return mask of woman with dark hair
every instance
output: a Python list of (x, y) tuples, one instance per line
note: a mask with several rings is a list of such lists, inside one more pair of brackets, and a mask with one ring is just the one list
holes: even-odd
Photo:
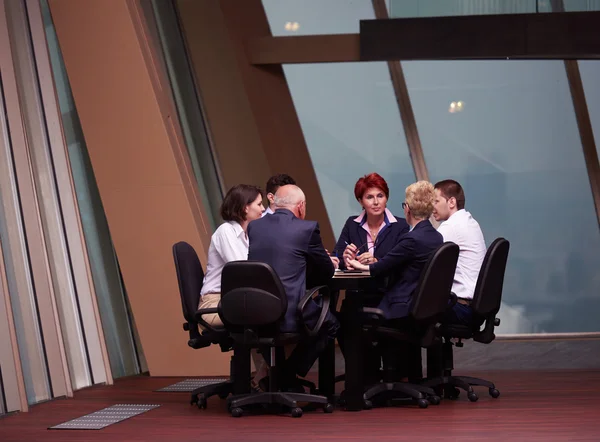
[[(230, 261), (247, 260), (249, 246), (247, 234), (247, 227), (249, 222), (260, 218), (264, 210), (262, 203), (262, 192), (260, 188), (252, 185), (239, 184), (230, 189), (223, 200), (220, 210), (221, 217), (225, 222), (219, 226), (212, 236), (208, 252), (208, 262), (201, 293), (201, 299), (198, 308), (216, 308), (220, 300), (221, 282), (221, 275), (224, 265)], [(203, 315), (204, 320), (212, 326), (223, 326), (218, 314)]]
[(385, 180), (378, 173), (371, 173), (360, 178), (356, 183), (354, 191), (355, 196), (363, 210), (358, 216), (351, 216), (347, 220), (335, 247), (335, 252), (338, 257), (343, 258), (340, 263), (340, 268), (346, 268), (346, 261), (356, 259), (362, 264), (371, 264), (376, 262), (391, 250), (401, 236), (409, 231), (409, 227), (405, 219), (395, 217), (387, 208), (387, 203), (389, 196), (389, 188)]

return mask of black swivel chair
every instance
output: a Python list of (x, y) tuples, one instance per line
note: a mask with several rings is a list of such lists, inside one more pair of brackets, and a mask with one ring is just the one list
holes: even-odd
[[(470, 401), (475, 402), (479, 398), (471, 386), (483, 386), (489, 388), (489, 394), (494, 398), (499, 397), (500, 393), (495, 387), (494, 383), (482, 379), (464, 376), (452, 376), (453, 364), (453, 351), (452, 346), (463, 347), (462, 339), (472, 339), (480, 343), (489, 344), (495, 339), (494, 328), (500, 324), (500, 319), (495, 317), (500, 308), (504, 278), (510, 245), (506, 239), (498, 238), (491, 244), (486, 253), (478, 278), (471, 306), (473, 310), (473, 327), (451, 324), (443, 325), (442, 332), (444, 339), (442, 351), (443, 376), (425, 380), (423, 385), (444, 390), (445, 396), (451, 399), (457, 398), (460, 391), (456, 387), (465, 390)], [(455, 344), (452, 339), (458, 339)], [(482, 330), (480, 326), (485, 322)]]
[[(198, 310), (204, 275), (199, 259), (193, 247), (184, 241), (174, 244), (172, 249), (177, 276), (184, 318), (183, 329), (189, 332), (188, 346), (197, 349), (208, 347), (212, 344), (219, 344), (223, 352), (231, 350), (232, 341), (225, 329), (215, 329), (200, 319), (195, 318), (197, 313), (201, 314), (217, 313), (217, 309), (206, 309)], [(206, 408), (207, 398), (214, 395), (224, 398), (232, 392), (232, 382), (228, 381), (199, 387), (191, 392), (191, 403), (196, 404), (200, 408)], [(205, 329), (202, 333), (199, 328), (200, 323)]]
[[(305, 402), (321, 406), (327, 414), (333, 411), (333, 406), (326, 397), (312, 394), (285, 392), (277, 391), (277, 361), (281, 360), (276, 349), (282, 349), (285, 345), (297, 343), (304, 339), (317, 336), (329, 310), (330, 298), (329, 289), (325, 286), (314, 287), (299, 303), (297, 311), (302, 333), (280, 333), (280, 324), (286, 312), (288, 302), (284, 288), (279, 278), (271, 267), (265, 263), (252, 261), (235, 261), (226, 264), (223, 269), (221, 286), (222, 290), (221, 301), (218, 308), (220, 316), (234, 341), (234, 348), (261, 348), (270, 347), (271, 362), (269, 370), (269, 392), (235, 395), (228, 399), (228, 406), (233, 417), (240, 417), (243, 413), (243, 407), (259, 404), (276, 404), (291, 408), (292, 417), (301, 417), (303, 412), (297, 402)], [(322, 308), (320, 316), (313, 330), (308, 329), (302, 320), (302, 311), (306, 303), (317, 293), (322, 294)]]
[[(460, 248), (452, 242), (445, 242), (430, 257), (422, 271), (418, 285), (413, 295), (413, 303), (410, 314), (406, 319), (406, 326), (401, 329), (381, 325), (385, 319), (381, 309), (371, 308), (362, 309), (367, 315), (366, 330), (373, 334), (372, 340), (384, 338), (413, 343), (425, 348), (439, 345), (440, 339), (441, 321), (447, 308)], [(372, 408), (372, 400), (380, 395), (384, 395), (386, 399), (390, 399), (398, 393), (402, 396), (414, 398), (420, 408), (427, 408), (430, 402), (435, 405), (439, 404), (440, 400), (433, 389), (426, 386), (404, 382), (384, 382), (375, 384), (364, 393), (365, 408)]]

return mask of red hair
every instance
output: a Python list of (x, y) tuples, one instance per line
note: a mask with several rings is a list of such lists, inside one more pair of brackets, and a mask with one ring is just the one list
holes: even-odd
[(356, 183), (354, 191), (355, 196), (357, 200), (361, 199), (366, 191), (370, 188), (378, 188), (383, 191), (387, 198), (389, 199), (389, 189), (387, 183), (379, 174), (375, 173), (371, 173), (360, 178)]

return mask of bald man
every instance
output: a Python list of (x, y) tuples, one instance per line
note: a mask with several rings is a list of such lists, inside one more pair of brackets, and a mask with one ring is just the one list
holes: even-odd
[[(324, 285), (329, 283), (339, 262), (336, 258), (329, 256), (323, 245), (317, 221), (305, 221), (306, 201), (303, 191), (295, 185), (284, 185), (277, 190), (273, 203), (275, 211), (273, 214), (251, 222), (248, 227), (249, 249), (248, 259), (267, 263), (272, 267), (280, 278), (285, 289), (288, 300), (288, 308), (281, 328), (281, 332), (299, 332), (296, 310), (300, 300), (305, 296), (307, 276), (311, 282), (311, 286)], [(305, 376), (329, 341), (334, 339), (339, 325), (336, 318), (329, 312), (321, 329), (321, 335), (315, 339), (298, 344), (282, 368), (282, 382), (289, 387), (295, 384), (296, 375)], [(321, 310), (318, 300), (308, 302), (303, 312), (304, 321), (311, 329), (315, 325)]]

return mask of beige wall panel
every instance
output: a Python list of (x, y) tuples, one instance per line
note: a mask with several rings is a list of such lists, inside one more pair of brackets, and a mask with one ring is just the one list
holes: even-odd
[(180, 240), (188, 241), (195, 247), (204, 263), (211, 233), (206, 230), (201, 211), (201, 204), (190, 189), (189, 164), (183, 164), (181, 144), (174, 138), (170, 119), (171, 107), (165, 110), (163, 82), (156, 79), (162, 74), (151, 61), (148, 39), (139, 38), (140, 24), (135, 3), (123, 0), (90, 1), (72, 0), (50, 0), (50, 7), (88, 149), (140, 337), (151, 375), (212, 375), (228, 373), (228, 357), (215, 348), (196, 352), (186, 346), (187, 338), (181, 327), (183, 321), (171, 250), (172, 244)]
[(177, 2), (195, 76), (201, 96), (214, 148), (221, 167), (221, 172), (227, 189), (238, 183), (254, 184), (263, 187), (271, 172), (266, 156), (262, 149), (260, 134), (252, 113), (252, 109), (247, 95), (243, 77), (238, 67), (234, 43), (231, 39), (218, 1), (177, 0)]
[(333, 234), (304, 138), (282, 68), (277, 65), (266, 67), (254, 66), (250, 63), (245, 44), (255, 38), (271, 36), (269, 26), (260, 0), (232, 1), (228, 0), (212, 1), (177, 0), (181, 18), (210, 129), (213, 142), (227, 187), (243, 181), (263, 185), (271, 174), (285, 172), (293, 176), (306, 193), (308, 204), (308, 218), (319, 220), (325, 245), (333, 248)]

